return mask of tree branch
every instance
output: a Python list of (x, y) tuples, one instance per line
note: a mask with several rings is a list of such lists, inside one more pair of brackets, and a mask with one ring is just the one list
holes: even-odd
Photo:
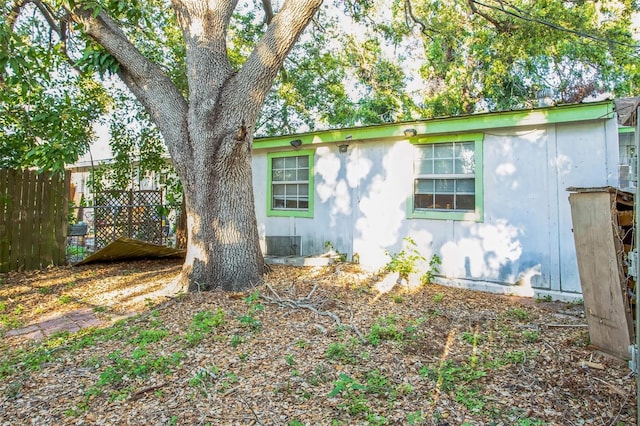
[[(174, 163), (177, 168), (184, 167), (189, 163), (188, 159), (192, 156), (192, 147), (183, 145), (189, 141), (187, 123), (188, 103), (167, 75), (154, 63), (145, 57), (128, 39), (122, 30), (103, 9), (96, 17), (94, 11), (78, 5), (72, 12), (72, 18), (83, 25), (85, 33), (108, 51), (120, 64), (118, 74), (145, 108), (158, 127), (163, 136), (170, 154), (175, 159)], [(183, 170), (178, 170), (181, 176), (187, 176)]]
[(63, 39), (62, 29), (62, 25), (57, 22), (63, 22), (62, 18), (55, 16), (55, 12), (47, 5), (38, 0), (27, 0), (34, 4), (39, 10), (45, 19), (52, 30), (56, 32), (61, 39)]
[(433, 37), (427, 33), (427, 28), (426, 24), (417, 18), (413, 12), (412, 3), (411, 5), (411, 0), (405, 0), (404, 4), (405, 8), (405, 21), (408, 27), (409, 25), (409, 19), (414, 23), (419, 25), (422, 33), (426, 36), (433, 41)]
[[(286, 0), (282, 8), (273, 18), (271, 24), (248, 58), (237, 76), (237, 91), (244, 99), (249, 98), (257, 105), (262, 105), (271, 86), (287, 55), (322, 3), (322, 0)], [(237, 103), (243, 99), (236, 99)]]
[(213, 109), (218, 102), (221, 89), (234, 73), (227, 51), (227, 29), (238, 0), (211, 1), (205, 2), (194, 0), (171, 0), (185, 40), (189, 87), (189, 100), (192, 110), (205, 114)]
[(273, 9), (272, 5), (271, 0), (262, 0), (263, 2), (263, 8), (265, 12), (265, 15), (264, 22), (266, 25), (270, 25), (273, 19), (274, 15)]
[[(488, 14), (481, 11), (477, 8), (476, 4), (487, 7), (490, 7), (486, 5), (473, 0), (468, 0), (468, 3), (472, 12), (473, 13), (479, 15), (492, 24), (495, 28), (504, 33), (510, 34), (512, 31), (511, 25), (507, 24), (492, 17)], [(497, 9), (494, 5), (491, 9)], [(504, 10), (504, 7), (500, 8), (500, 9)]]
[[(261, 295), (262, 299), (269, 303), (284, 307), (295, 309), (306, 309), (320, 316), (325, 316), (333, 319), (337, 326), (340, 328), (344, 326), (339, 317), (334, 312), (319, 310), (317, 305), (321, 305), (325, 302), (311, 299), (319, 285), (315, 285), (306, 297), (296, 300), (282, 298), (268, 283), (266, 286), (275, 297), (270, 297), (265, 295)], [(362, 343), (367, 343), (367, 340), (360, 331), (354, 324), (349, 324), (347, 327), (353, 331), (358, 337)]]

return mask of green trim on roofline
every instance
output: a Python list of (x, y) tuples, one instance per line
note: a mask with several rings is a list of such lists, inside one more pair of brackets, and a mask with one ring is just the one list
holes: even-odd
[(478, 141), (482, 142), (484, 138), (484, 133), (463, 133), (461, 134), (449, 134), (433, 136), (427, 136), (423, 138), (414, 138), (410, 143), (417, 144), (428, 144), (432, 143), (453, 142)]
[(357, 141), (376, 139), (415, 140), (404, 135), (404, 129), (416, 129), (418, 137), (450, 133), (477, 132), (489, 129), (529, 126), (607, 119), (613, 118), (615, 113), (612, 100), (592, 103), (573, 104), (534, 109), (472, 114), (471, 115), (436, 118), (424, 120), (320, 131), (274, 137), (256, 138), (253, 143), (253, 150), (280, 148), (291, 148), (290, 141), (296, 139), (301, 139), (303, 148), (319, 144), (342, 142), (350, 140)]

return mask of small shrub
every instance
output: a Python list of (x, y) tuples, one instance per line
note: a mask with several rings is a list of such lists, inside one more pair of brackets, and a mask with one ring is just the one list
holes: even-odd
[(404, 240), (406, 244), (407, 248), (403, 248), (400, 252), (391, 254), (388, 250), (384, 253), (392, 259), (385, 265), (385, 270), (392, 272), (397, 272), (399, 276), (398, 281), (403, 279), (408, 281), (408, 275), (415, 271), (416, 262), (427, 260), (418, 252), (416, 242), (410, 237), (405, 237)]

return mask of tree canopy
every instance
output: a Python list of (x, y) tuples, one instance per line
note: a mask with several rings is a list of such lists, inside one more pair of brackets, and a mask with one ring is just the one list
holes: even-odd
[[(632, 19), (639, 8), (635, 1), (487, 0), (416, 0), (338, 1), (326, 1), (297, 45), (292, 49), (268, 96), (255, 128), (258, 135), (357, 125), (530, 106), (540, 89), (552, 89), (557, 102), (574, 102), (595, 93), (610, 92), (618, 96), (635, 95), (639, 85), (638, 54)], [(2, 166), (60, 169), (86, 151), (94, 136), (91, 122), (109, 120), (116, 156), (132, 150), (124, 141), (136, 139), (141, 146), (154, 145), (159, 135), (137, 131), (136, 137), (123, 138), (122, 107), (130, 108), (134, 98), (124, 101), (120, 90), (98, 84), (106, 80), (111, 84), (119, 65), (113, 56), (81, 31), (82, 24), (72, 21), (68, 10), (75, 2), (55, 1), (49, 2), (21, 0), (4, 6), (0, 26), (0, 86)], [(107, 12), (143, 55), (162, 67), (182, 93), (188, 93), (184, 40), (170, 4), (166, 1), (132, 2), (113, 0), (85, 4)], [(281, 2), (252, 0), (239, 5), (231, 19), (226, 41), (232, 66), (238, 70), (264, 32)], [(139, 127), (152, 128), (144, 110), (137, 106)]]

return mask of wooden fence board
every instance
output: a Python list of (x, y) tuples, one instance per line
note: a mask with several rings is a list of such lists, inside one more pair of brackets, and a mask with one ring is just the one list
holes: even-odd
[[(39, 229), (36, 228), (36, 223), (39, 218), (36, 201), (37, 181), (36, 173), (31, 172), (25, 175), (28, 181), (28, 193), (26, 197), (26, 206), (28, 210), (28, 220), (24, 229), (23, 232), (29, 235), (29, 255), (25, 262), (25, 269), (30, 270), (36, 269), (40, 267), (39, 260), (39, 254), (38, 245), (33, 243), (34, 238), (38, 235)], [(23, 202), (25, 198), (23, 194)]]
[(10, 191), (9, 206), (9, 222), (11, 226), (10, 241), (9, 266), (10, 270), (18, 270), (18, 265), (17, 263), (19, 250), (19, 228), (15, 225), (19, 220), (20, 209), (19, 202), (20, 204), (21, 189), (19, 176), (18, 172), (14, 170), (9, 170), (8, 189)]
[(9, 233), (11, 228), (8, 219), (9, 216), (7, 215), (9, 198), (8, 197), (8, 169), (0, 169), (0, 272), (8, 272), (9, 270), (8, 258), (9, 254)]
[(19, 178), (21, 190), (19, 204), (19, 221), (13, 225), (18, 228), (18, 246), (17, 261), (19, 270), (24, 270), (27, 266), (27, 265), (32, 263), (31, 256), (31, 244), (30, 244), (32, 236), (27, 231), (29, 218), (32, 214), (28, 205), (29, 177), (34, 171), (25, 170)]
[[(53, 263), (53, 235), (51, 231), (53, 227), (53, 218), (52, 214), (53, 206), (53, 200), (54, 194), (50, 187), (49, 190), (44, 192), (41, 214), (44, 226), (41, 229), (41, 238), (44, 242), (44, 249), (41, 256), (42, 266), (44, 267)], [(44, 175), (40, 175), (39, 178), (44, 179)]]
[(43, 200), (46, 195), (46, 188), (44, 179), (41, 179), (36, 176), (35, 178), (36, 186), (35, 202), (37, 206), (38, 214), (37, 226), (34, 231), (34, 235), (38, 235), (34, 242), (34, 246), (38, 254), (39, 267), (42, 267), (42, 258), (44, 255), (46, 249), (45, 238), (42, 237), (46, 232), (46, 218), (42, 212)]
[(66, 234), (68, 207), (68, 190), (70, 182), (70, 173), (58, 174), (0, 169), (0, 272), (22, 269), (35, 269), (52, 264), (57, 265), (65, 263)]

